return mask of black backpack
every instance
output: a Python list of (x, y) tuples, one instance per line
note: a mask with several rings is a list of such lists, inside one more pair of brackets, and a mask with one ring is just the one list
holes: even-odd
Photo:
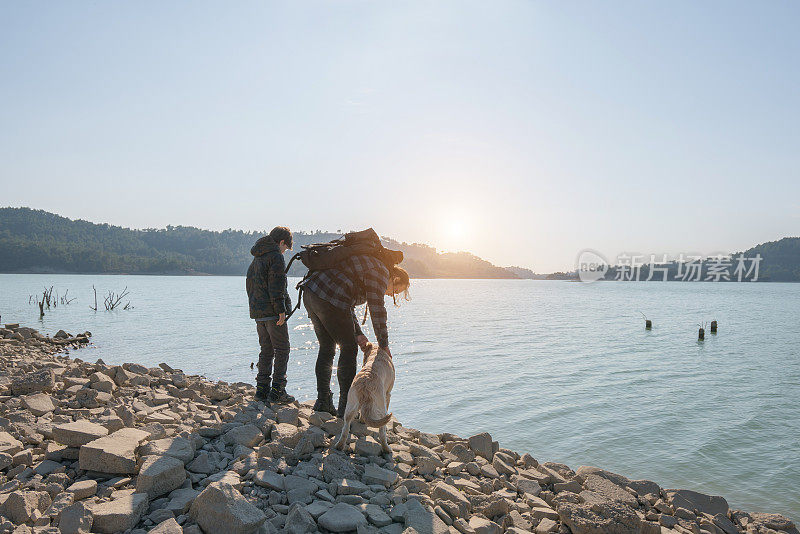
[(302, 283), (315, 271), (335, 268), (351, 256), (360, 255), (366, 255), (374, 257), (382, 262), (389, 269), (403, 261), (403, 252), (385, 248), (381, 243), (379, 235), (371, 228), (361, 231), (347, 233), (341, 238), (328, 242), (307, 245), (303, 245), (301, 251), (292, 256), (286, 268), (287, 274), (294, 261), (298, 259), (308, 268), (308, 272), (297, 286), (299, 291), (298, 300), (293, 310), (288, 314), (287, 319), (300, 305), (302, 290)]

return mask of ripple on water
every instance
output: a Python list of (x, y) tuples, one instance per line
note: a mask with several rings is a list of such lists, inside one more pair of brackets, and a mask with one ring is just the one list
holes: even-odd
[[(403, 423), (431, 432), (450, 431), (464, 436), (488, 430), (503, 446), (573, 466), (595, 465), (636, 478), (653, 479), (665, 487), (684, 487), (724, 495), (732, 506), (752, 511), (777, 511), (800, 520), (800, 321), (800, 284), (613, 284), (582, 284), (538, 281), (414, 280), (411, 301), (387, 307), (397, 378), (391, 409)], [(73, 354), (91, 361), (101, 357), (110, 365), (132, 360), (152, 367), (163, 361), (183, 370), (229, 381), (253, 381), (258, 351), (255, 327), (248, 317), (242, 277), (190, 277), (0, 275), (0, 313), (31, 325), (38, 323), (37, 310), (26, 301), (46, 285), (79, 297), (77, 303), (50, 311), (39, 325), (44, 332), (92, 330), (97, 348)], [(302, 308), (290, 319), (291, 356), (288, 388), (300, 399), (315, 398), (314, 367), (318, 348), (311, 324)], [(88, 310), (92, 283), (101, 291), (128, 286), (135, 309), (110, 313)], [(719, 320), (720, 332), (697, 343), (697, 322)], [(653, 330), (645, 332), (640, 310), (655, 322)]]

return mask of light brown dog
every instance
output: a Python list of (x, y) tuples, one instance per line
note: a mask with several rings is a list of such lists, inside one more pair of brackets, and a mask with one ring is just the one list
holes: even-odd
[(379, 439), (384, 452), (392, 452), (388, 444), (385, 425), (390, 421), (392, 414), (388, 412), (391, 391), (395, 380), (395, 371), (391, 356), (385, 351), (369, 343), (364, 352), (363, 366), (354, 379), (348, 394), (343, 426), (341, 434), (334, 447), (343, 450), (347, 449), (350, 436), (350, 425), (360, 411), (363, 422), (368, 426), (379, 428)]

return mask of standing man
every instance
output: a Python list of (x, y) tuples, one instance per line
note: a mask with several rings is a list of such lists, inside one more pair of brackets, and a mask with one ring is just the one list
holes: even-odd
[(286, 312), (291, 309), (291, 301), (288, 295), (283, 253), (292, 248), (292, 233), (287, 227), (275, 227), (268, 235), (259, 239), (251, 249), (253, 260), (247, 272), (246, 287), (248, 293), (250, 317), (256, 321), (260, 350), (255, 399), (266, 402), (286, 403), (295, 402), (294, 398), (286, 392), (286, 374), (290, 348), (286, 318)]

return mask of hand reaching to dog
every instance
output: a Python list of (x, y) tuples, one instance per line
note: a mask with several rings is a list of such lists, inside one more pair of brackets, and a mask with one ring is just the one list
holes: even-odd
[(366, 352), (368, 344), (369, 344), (368, 338), (364, 335), (363, 334), (356, 337), (356, 339), (357, 343), (361, 349), (361, 350)]

